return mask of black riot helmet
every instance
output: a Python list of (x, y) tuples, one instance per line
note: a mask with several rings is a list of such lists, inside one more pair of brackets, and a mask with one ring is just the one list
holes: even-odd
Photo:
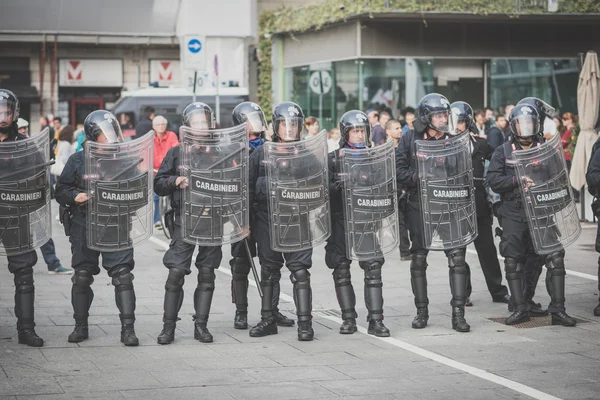
[(469, 132), (473, 130), (473, 115), (474, 115), (472, 107), (467, 103), (462, 101), (458, 101), (450, 104), (451, 111), (449, 120), (450, 134), (453, 135), (457, 135), (461, 134), (465, 132)]
[(7, 134), (12, 131), (17, 132), (17, 121), (19, 117), (20, 107), (19, 100), (13, 92), (5, 89), (0, 89), (0, 132)]
[(543, 123), (546, 117), (553, 118), (555, 113), (555, 108), (551, 106), (542, 100), (538, 98), (532, 97), (527, 97), (520, 100), (517, 104), (518, 105), (526, 104), (534, 107), (538, 113), (540, 118), (540, 123), (543, 127)]
[(521, 104), (514, 107), (509, 116), (509, 123), (512, 135), (518, 142), (524, 144), (531, 143), (535, 137), (539, 135), (540, 129), (540, 117), (535, 107), (527, 104)]
[(417, 117), (421, 125), (428, 127), (442, 133), (446, 133), (450, 132), (449, 125), (450, 103), (446, 97), (437, 93), (430, 93), (422, 98), (417, 108)]
[(84, 122), (84, 129), (86, 137), (86, 140), (97, 142), (102, 133), (106, 139), (106, 143), (116, 143), (124, 141), (119, 123), (115, 116), (107, 110), (97, 110), (89, 113)]
[(250, 134), (262, 137), (267, 130), (267, 125), (262, 108), (256, 103), (247, 101), (239, 104), (235, 107), (232, 113), (232, 117), (234, 125), (237, 126), (247, 122), (249, 127)]
[(194, 102), (185, 107), (183, 112), (182, 119), (182, 123), (186, 126), (195, 129), (210, 129), (215, 128), (215, 121), (214, 114), (211, 108), (207, 104), (200, 102)]
[(360, 148), (369, 146), (370, 142), (371, 127), (368, 118), (367, 114), (359, 110), (354, 110), (344, 113), (340, 119), (339, 125), (340, 133), (343, 142), (347, 143), (354, 147)]
[(273, 129), (273, 141), (297, 141), (301, 139), (301, 135), (304, 124), (304, 114), (301, 107), (295, 103), (291, 102), (283, 102), (275, 107), (272, 117)]

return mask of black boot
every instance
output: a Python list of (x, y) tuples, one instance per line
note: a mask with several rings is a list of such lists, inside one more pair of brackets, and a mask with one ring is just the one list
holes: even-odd
[(452, 328), (458, 332), (470, 332), (470, 325), (466, 321), (464, 317), (465, 312), (464, 307), (452, 307)]
[(139, 345), (139, 341), (135, 334), (134, 326), (135, 318), (136, 298), (132, 281), (134, 276), (128, 267), (123, 267), (112, 274), (112, 282), (115, 288), (115, 298), (117, 306), (120, 312), (120, 317), (122, 326), (121, 333), (121, 342), (128, 346), (135, 346)]
[(428, 322), (429, 315), (428, 314), (428, 309), (427, 307), (423, 307), (421, 308), (417, 308), (417, 314), (412, 322), (412, 328), (415, 329), (421, 329), (426, 327)]
[[(594, 308), (593, 312), (594, 316), (600, 316), (600, 296), (599, 299), (599, 304)], [(598, 263), (598, 288), (600, 294), (600, 258), (599, 256)]]
[(249, 282), (248, 279), (248, 275), (250, 271), (250, 266), (246, 258), (240, 257), (235, 257), (230, 261), (232, 276), (231, 287), (232, 297), (232, 301), (236, 306), (236, 313), (234, 319), (234, 329), (248, 329), (247, 319), (248, 299), (247, 295)]
[(576, 325), (577, 321), (564, 312), (554, 312), (556, 313), (551, 313), (552, 321), (552, 325), (559, 325), (571, 327)]
[(234, 319), (234, 328), (237, 329), (248, 329), (247, 314), (247, 312), (236, 310), (236, 313)]
[(356, 319), (354, 318), (349, 317), (344, 319), (342, 325), (341, 325), (339, 330), (340, 334), (352, 334), (356, 332), (357, 330)]
[(340, 334), (351, 334), (357, 331), (356, 320), (357, 314), (355, 310), (356, 300), (354, 290), (351, 281), (350, 265), (345, 263), (335, 268), (332, 274), (334, 282), (337, 299), (341, 309), (343, 322), (340, 328)]
[(600, 301), (599, 299), (599, 304), (594, 308), (593, 312), (594, 316), (600, 316)]
[(523, 281), (523, 264), (518, 262), (512, 258), (505, 258), (505, 269), (507, 284), (509, 288), (511, 296), (511, 304), (514, 310), (513, 314), (505, 319), (505, 325), (513, 325), (531, 320), (528, 313), (524, 298)]
[(261, 321), (249, 331), (249, 336), (254, 337), (263, 337), (268, 335), (277, 334), (278, 332), (277, 324), (273, 314), (273, 299), (274, 283), (272, 275), (267, 271), (263, 270), (261, 273), (261, 285), (263, 292), (261, 316)]
[(272, 305), (273, 315), (278, 326), (287, 327), (293, 327), (295, 324), (295, 320), (289, 318), (283, 314), (279, 311), (278, 307), (280, 296), (280, 281), (281, 273), (277, 274), (274, 274), (273, 281), (273, 288)]
[(528, 267), (528, 271), (524, 275), (523, 282), (525, 303), (527, 307), (527, 310), (530, 316), (539, 317), (548, 315), (548, 310), (543, 308), (540, 303), (536, 303), (533, 299), (544, 264), (544, 257), (539, 256), (534, 259), (535, 260), (527, 261), (533, 263)]
[(388, 337), (390, 336), (390, 332), (388, 328), (384, 325), (382, 320), (378, 319), (370, 319), (369, 322), (368, 330), (368, 334), (374, 335), (378, 337)]
[(564, 266), (564, 256), (563, 252), (557, 252), (547, 256), (547, 275), (546, 279), (547, 289), (550, 296), (551, 300), (548, 310), (552, 316), (552, 325), (572, 326), (576, 326), (576, 320), (566, 314), (565, 305), (565, 278), (566, 272)]
[(93, 282), (93, 276), (91, 272), (87, 270), (76, 270), (71, 279), (73, 284), (72, 289), (72, 296), (71, 300), (74, 312), (73, 316), (76, 323), (74, 330), (68, 337), (68, 342), (77, 343), (89, 338), (88, 322), (89, 312), (94, 296), (91, 286)]
[(195, 327), (194, 338), (204, 343), (209, 343), (213, 341), (213, 337), (207, 328), (207, 323), (211, 307), (215, 286), (215, 277), (214, 270), (210, 268), (202, 266), (198, 268), (198, 285), (194, 293), (195, 323)]
[(25, 268), (16, 271), (14, 276), (15, 290), (15, 306), (14, 311), (17, 318), (18, 342), (33, 347), (43, 347), (44, 341), (36, 333), (34, 329), (34, 299), (35, 295), (34, 291), (33, 268)]
[(421, 254), (413, 254), (410, 268), (412, 289), (414, 296), (414, 300), (417, 310), (417, 314), (412, 323), (412, 328), (417, 329), (421, 329), (426, 327), (429, 318), (428, 311), (427, 281), (426, 274), (427, 263), (426, 260), (427, 255)]
[(298, 327), (298, 340), (301, 341), (312, 341), (314, 338), (314, 332), (312, 326), (312, 320), (304, 321), (299, 320)]
[(303, 341), (309, 341), (313, 340), (314, 334), (312, 327), (312, 292), (310, 282), (310, 274), (308, 269), (301, 269), (291, 273), (291, 280), (293, 284), (293, 288), (294, 300), (296, 307), (298, 319), (298, 340)]
[(213, 337), (207, 328), (207, 322), (208, 316), (199, 316), (195, 322), (194, 339), (198, 340), (203, 343), (209, 343), (213, 342)]
[(87, 320), (80, 320), (82, 321), (77, 321), (74, 329), (72, 333), (68, 337), (68, 342), (73, 343), (78, 343), (88, 339), (89, 335), (88, 324)]
[(183, 285), (185, 280), (186, 271), (178, 268), (171, 268), (165, 285), (164, 311), (163, 318), (163, 328), (158, 337), (157, 338), (157, 343), (162, 345), (172, 343), (175, 339), (176, 322), (179, 320), (178, 316), (184, 297)]

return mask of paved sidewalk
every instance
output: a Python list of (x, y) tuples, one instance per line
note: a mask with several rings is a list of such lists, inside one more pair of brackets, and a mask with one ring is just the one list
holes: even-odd
[[(475, 255), (469, 253), (467, 258), (472, 268), (474, 306), (466, 310), (472, 332), (460, 335), (451, 329), (447, 265), (443, 254), (433, 252), (429, 258), (430, 325), (424, 331), (409, 328), (414, 311), (407, 261), (400, 262), (398, 253), (388, 257), (384, 269), (385, 323), (393, 331), (390, 339), (382, 340), (367, 335), (364, 329), (353, 335), (338, 335), (339, 313), (330, 271), (325, 266), (323, 248), (315, 249), (312, 270), (315, 342), (297, 342), (295, 328), (280, 328), (279, 335), (262, 338), (249, 338), (248, 332), (233, 329), (234, 306), (231, 302), (228, 246), (219, 272), (209, 327), (216, 341), (210, 345), (193, 340), (192, 297), (196, 284), (195, 273), (186, 278), (184, 302), (174, 344), (162, 347), (155, 343), (161, 328), (163, 293), (167, 271), (162, 264), (166, 238), (158, 231), (153, 238), (136, 249), (135, 285), (137, 297), (137, 329), (140, 347), (126, 349), (119, 341), (120, 324), (110, 281), (105, 273), (97, 276), (93, 285), (95, 296), (91, 311), (90, 339), (80, 344), (70, 344), (66, 340), (73, 327), (69, 276), (48, 275), (41, 256), (36, 269), (36, 331), (47, 342), (41, 350), (17, 344), (13, 304), (14, 286), (4, 258), (0, 258), (0, 399), (165, 399), (341, 399), (508, 399), (533, 398), (600, 399), (600, 319), (592, 316), (598, 293), (596, 280), (597, 255), (594, 251), (595, 226), (586, 226), (579, 242), (567, 250), (567, 270), (579, 272), (567, 276), (567, 309), (570, 314), (586, 321), (573, 328), (547, 326), (530, 329), (519, 329), (492, 322), (487, 318), (508, 316), (505, 304), (492, 303)], [(357, 298), (360, 325), (366, 328), (366, 313), (362, 293), (362, 272), (356, 264), (352, 269)], [(70, 247), (57, 223), (53, 232), (58, 254), (65, 265), (69, 265)], [(291, 301), (291, 285), (284, 272), (281, 308), (288, 316), (293, 316), (294, 307)], [(255, 287), (250, 287), (250, 324), (255, 324), (260, 316), (260, 303)], [(543, 282), (544, 272), (535, 298), (545, 304), (549, 301)]]

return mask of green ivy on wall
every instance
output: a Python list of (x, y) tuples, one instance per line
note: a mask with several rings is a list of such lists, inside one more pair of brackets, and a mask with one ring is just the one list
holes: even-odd
[[(287, 32), (291, 34), (322, 29), (325, 25), (346, 20), (351, 17), (359, 15), (367, 15), (371, 18), (375, 18), (375, 14), (396, 12), (465, 12), (484, 15), (491, 14), (502, 14), (516, 17), (520, 14), (547, 13), (547, 0), (520, 0), (520, 12), (516, 10), (516, 0), (347, 0), (320, 0), (311, 5), (300, 8), (287, 7), (261, 13), (259, 20), (259, 39), (258, 48), (260, 63), (258, 68), (259, 78), (257, 95), (259, 103), (265, 112), (269, 114), (272, 107), (272, 38), (274, 34)], [(559, 13), (600, 13), (600, 0), (559, 0)], [(344, 4), (344, 10), (340, 9), (340, 4)]]

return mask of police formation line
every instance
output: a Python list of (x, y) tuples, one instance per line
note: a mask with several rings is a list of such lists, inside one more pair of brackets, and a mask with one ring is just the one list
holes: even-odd
[[(236, 306), (234, 329), (248, 329), (248, 276), (251, 271), (259, 278), (252, 259), (258, 255), (260, 266), (261, 319), (248, 333), (255, 338), (278, 333), (278, 327), (293, 327), (296, 322), (279, 312), (281, 268), (287, 266), (293, 286), (299, 341), (313, 340), (311, 279), (312, 249), (325, 243), (325, 263), (331, 270), (343, 321), (340, 334), (356, 333), (356, 300), (349, 267), (355, 259), (363, 271), (368, 333), (385, 338), (391, 334), (383, 322), (382, 268), (385, 255), (398, 249), (398, 223), (406, 220), (412, 244), (410, 274), (416, 309), (412, 328), (425, 328), (429, 320), (426, 269), (429, 250), (443, 251), (447, 254), (451, 289), (452, 329), (465, 333), (471, 329), (465, 318), (465, 304), (470, 293), (469, 267), (465, 260), (465, 246), (474, 241), (493, 301), (509, 303), (508, 325), (528, 321), (531, 315), (551, 314), (553, 323), (572, 327), (577, 322), (565, 312), (564, 250), (581, 232), (559, 140), (544, 141), (541, 132), (542, 121), (554, 110), (539, 99), (525, 98), (510, 112), (511, 139), (493, 152), (485, 140), (473, 134), (473, 110), (465, 102), (450, 103), (440, 94), (428, 94), (421, 100), (412, 132), (372, 147), (367, 114), (356, 110), (345, 113), (340, 119), (340, 148), (328, 154), (325, 133), (301, 141), (304, 116), (300, 106), (285, 101), (273, 109), (273, 140), (263, 141), (267, 126), (262, 109), (252, 102), (241, 103), (233, 110), (233, 128), (216, 129), (212, 109), (198, 101), (185, 107), (179, 145), (169, 150), (156, 174), (152, 169), (153, 133), (125, 143), (116, 117), (102, 109), (88, 114), (84, 124), (86, 139), (83, 151), (71, 155), (56, 185), (56, 200), (60, 205), (60, 217), (73, 249), (72, 303), (75, 326), (67, 341), (80, 342), (88, 338), (88, 318), (94, 295), (91, 284), (100, 272), (99, 259), (111, 278), (122, 324), (121, 341), (128, 346), (139, 345), (135, 332), (134, 248), (152, 235), (153, 193), (169, 197), (171, 207), (164, 217), (172, 238), (163, 261), (169, 271), (165, 286), (163, 328), (156, 341), (161, 344), (172, 344), (184, 294), (183, 287), (196, 248), (197, 285), (194, 294), (194, 337), (202, 342), (213, 342), (208, 322), (215, 285), (215, 272), (222, 260), (222, 246), (231, 244), (232, 298)], [(0, 89), (0, 240), (15, 282), (15, 306), (19, 343), (40, 347), (44, 341), (35, 333), (33, 267), (37, 261), (35, 249), (49, 240), (51, 223), (48, 166), (48, 134), (40, 134), (27, 138), (17, 133), (19, 102), (12, 92)], [(500, 248), (511, 297), (503, 285), (492, 234), (492, 213), (484, 180), (485, 160), (491, 160), (486, 180), (490, 190), (500, 195), (501, 201), (493, 207), (502, 229)], [(543, 264), (548, 268), (546, 281), (551, 300), (547, 311), (532, 299)]]

